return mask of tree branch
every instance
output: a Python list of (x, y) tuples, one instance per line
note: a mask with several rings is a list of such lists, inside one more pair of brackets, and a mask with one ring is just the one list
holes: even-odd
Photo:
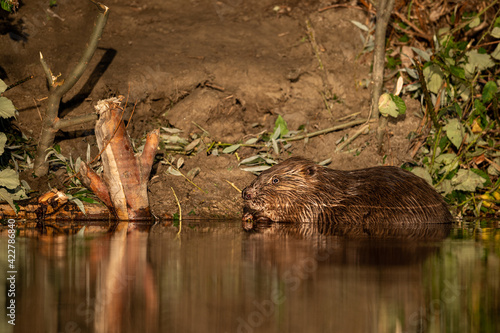
[(386, 117), (379, 117), (378, 103), (383, 87), (383, 78), (385, 63), (385, 48), (386, 42), (385, 37), (388, 24), (394, 5), (395, 0), (380, 0), (377, 9), (377, 18), (375, 36), (375, 43), (373, 65), (373, 85), (371, 105), (370, 118), (379, 118), (379, 122), (377, 130), (377, 139), (379, 148), (379, 152), (383, 152), (383, 139), (385, 134), (388, 121)]
[(42, 126), (42, 131), (35, 158), (34, 167), (34, 174), (40, 177), (48, 172), (48, 165), (45, 159), (46, 150), (53, 145), (55, 134), (61, 128), (78, 124), (96, 119), (97, 115), (89, 115), (81, 116), (66, 120), (58, 118), (59, 106), (63, 95), (69, 91), (82, 76), (94, 54), (109, 16), (109, 11), (108, 7), (93, 0), (89, 0), (96, 5), (99, 11), (94, 28), (90, 36), (90, 40), (79, 61), (71, 72), (66, 80), (58, 82), (54, 79), (53, 75), (40, 52), (40, 61), (42, 65), (50, 90), (47, 107)]
[(63, 128), (81, 124), (95, 120), (97, 120), (97, 114), (87, 114), (79, 116), (78, 116), (68, 119), (60, 119), (54, 123), (54, 129), (59, 130)]
[(109, 15), (109, 11), (107, 7), (97, 2), (91, 1), (96, 4), (100, 11), (96, 20), (88, 45), (79, 61), (73, 70), (68, 76), (63, 85), (59, 88), (57, 92), (61, 97), (74, 86), (74, 85), (80, 78), (83, 74), (94, 54), (101, 37)]

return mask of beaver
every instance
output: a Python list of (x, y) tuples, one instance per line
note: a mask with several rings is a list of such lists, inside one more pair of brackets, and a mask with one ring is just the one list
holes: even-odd
[(256, 224), (269, 225), (276, 222), (291, 222), (306, 223), (310, 222), (339, 224), (354, 223), (445, 223), (452, 222), (453, 218), (444, 199), (426, 181), (412, 173), (396, 167), (381, 166), (351, 171), (335, 170), (318, 165), (311, 161), (300, 157), (292, 157), (263, 172), (247, 187), (242, 192), (244, 203), (243, 226), (246, 230), (254, 229)]

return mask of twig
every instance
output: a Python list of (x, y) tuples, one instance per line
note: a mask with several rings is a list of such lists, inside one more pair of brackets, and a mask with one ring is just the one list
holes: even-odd
[(206, 82), (204, 85), (209, 88), (219, 91), (224, 92), (225, 90), (226, 89), (222, 87), (211, 83), (210, 82)]
[[(406, 24), (412, 28), (415, 32), (412, 34), (414, 34), (426, 39), (426, 40), (430, 41), (432, 40), (432, 36), (424, 32), (415, 25), (403, 15), (397, 12), (394, 12), (394, 14)], [(404, 31), (407, 32), (409, 31)]]
[(179, 212), (179, 230), (177, 234), (177, 236), (179, 236), (181, 232), (182, 228), (182, 212), (180, 203), (173, 188), (171, 186), (171, 189), (175, 198), (176, 202), (178, 206)]
[(301, 140), (306, 138), (310, 138), (316, 136), (321, 135), (340, 130), (347, 128), (352, 127), (368, 122), (374, 122), (375, 120), (360, 119), (343, 124), (332, 127), (318, 131), (299, 136), (290, 138), (283, 139), (283, 141), (296, 141)]
[(318, 12), (321, 12), (326, 11), (330, 9), (341, 7), (348, 8), (352, 8), (364, 11), (367, 11), (373, 14), (375, 14), (375, 12), (374, 11), (367, 8), (368, 9), (365, 9), (359, 6), (354, 6), (342, 4), (338, 4), (334, 5), (331, 5), (318, 9)]
[(31, 79), (35, 77), (32, 75), (31, 75), (14, 83), (8, 86), (5, 90), (6, 91), (11, 89), (17, 86), (22, 84)]
[(310, 42), (318, 62), (321, 70), (323, 71), (324, 67), (320, 56), (319, 47), (316, 41), (315, 34), (311, 23), (309, 19), (306, 19), (306, 31)]
[[(129, 128), (128, 127), (131, 122), (132, 117), (135, 111), (137, 103), (137, 99), (136, 102), (135, 101), (134, 106), (131, 113), (129, 118), (127, 122), (127, 124), (125, 128)], [(127, 95), (127, 100), (125, 106), (125, 108), (123, 110), (125, 111), (126, 106), (128, 101), (128, 97)]]
[(355, 112), (350, 114), (349, 114), (340, 118), (336, 119), (338, 121), (342, 121), (356, 116), (360, 114), (362, 112)]
[(436, 129), (439, 129), (440, 127), (436, 114), (434, 110), (434, 106), (432, 102), (430, 94), (427, 88), (427, 84), (426, 84), (422, 69), (422, 65), (419, 61), (415, 59), (416, 67), (424, 96), (424, 97), (426, 104), (426, 109)]
[(43, 56), (42, 52), (39, 52), (40, 56), (40, 62), (48, 83), (49, 89), (50, 90), (52, 90), (54, 86), (54, 78), (52, 73)]
[(192, 123), (202, 131), (209, 137), (210, 137), (210, 133), (207, 131), (202, 127), (198, 124), (196, 122), (192, 121)]
[(322, 61), (320, 54), (320, 48), (316, 40), (315, 33), (311, 23), (310, 19), (306, 19), (306, 30), (308, 38), (313, 49), (315, 55), (319, 64), (320, 69), (324, 92), (320, 92), (324, 100), (325, 106), (331, 115), (333, 114), (328, 105), (328, 101), (327, 97), (329, 96), (325, 96), (326, 92), (329, 95), (331, 94), (332, 90), (327, 71)]
[[(365, 124), (350, 137), (350, 138), (343, 142), (339, 145), (337, 147), (335, 150), (337, 152), (341, 151), (346, 146), (356, 139), (359, 135), (368, 133), (369, 129), (370, 124)], [(365, 130), (367, 130), (368, 128), (368, 131)]]
[(224, 180), (229, 184), (240, 193), (243, 191), (241, 190), (233, 183), (227, 180)]
[(321, 91), (319, 92), (323, 100), (325, 107), (328, 111), (333, 118), (333, 114), (329, 104), (328, 101), (327, 97), (326, 97), (324, 92)]
[[(479, 18), (488, 10), (498, 2), (498, 0), (495, 0), (475, 15), (471, 17), (467, 20), (461, 23), (453, 29), (448, 33), (451, 37), (452, 36), (458, 31), (462, 29), (466, 26), (473, 20), (477, 17), (478, 18)], [(479, 44), (483, 38), (481, 38), (478, 43)], [(487, 35), (488, 34), (484, 34), (483, 37)], [(493, 24), (492, 25), (490, 28), (492, 28)]]
[(67, 127), (81, 124), (89, 122), (95, 120), (97, 120), (97, 114), (93, 113), (95, 114), (88, 114), (77, 116), (67, 119), (57, 119), (54, 124), (54, 129), (58, 130)]
[(33, 96), (33, 100), (39, 116), (41, 121), (43, 120), (42, 116), (39, 109), (36, 101), (34, 97)]
[(163, 161), (172, 167), (184, 177), (185, 179), (186, 180), (194, 186), (204, 193), (208, 193), (202, 189), (198, 186), (186, 176), (176, 167), (169, 161), (167, 160), (165, 160)]

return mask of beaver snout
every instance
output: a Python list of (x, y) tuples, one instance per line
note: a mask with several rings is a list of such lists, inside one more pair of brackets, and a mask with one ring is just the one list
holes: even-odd
[(242, 192), (242, 198), (245, 200), (250, 200), (254, 198), (255, 198), (256, 192), (254, 188), (252, 187), (246, 187)]

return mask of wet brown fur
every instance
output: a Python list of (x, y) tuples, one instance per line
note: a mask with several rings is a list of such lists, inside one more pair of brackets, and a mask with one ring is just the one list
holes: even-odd
[(301, 222), (362, 223), (383, 222), (414, 223), (444, 223), (454, 221), (443, 198), (426, 181), (411, 173), (396, 167), (375, 167), (351, 171), (343, 171), (326, 168), (306, 159), (295, 157), (282, 162), (263, 172), (242, 193), (244, 201), (244, 228), (251, 229), (252, 221), (263, 222)]

